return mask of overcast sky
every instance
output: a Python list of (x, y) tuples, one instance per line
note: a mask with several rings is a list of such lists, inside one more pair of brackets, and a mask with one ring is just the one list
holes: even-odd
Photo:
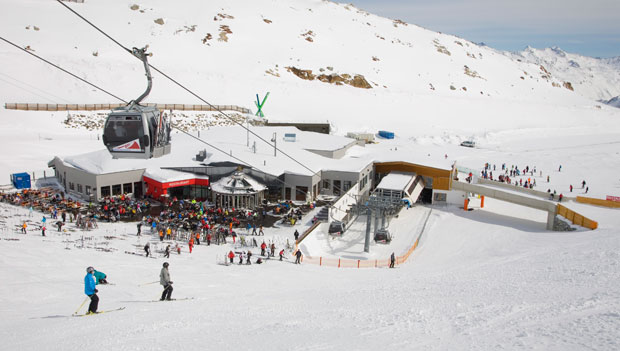
[(452, 0), (355, 0), (351, 1), (338, 1), (344, 3), (352, 3), (357, 7), (374, 14), (393, 19), (398, 19), (436, 31), (456, 35), (477, 43), (482, 42), (496, 49), (512, 51), (520, 51), (529, 45), (538, 48), (557, 46), (568, 52), (597, 57), (605, 57), (620, 56), (620, 0), (470, 0), (466, 1)]

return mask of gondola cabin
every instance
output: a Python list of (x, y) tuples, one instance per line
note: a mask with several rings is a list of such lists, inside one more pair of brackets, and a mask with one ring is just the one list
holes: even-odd
[(170, 126), (168, 121), (156, 107), (135, 105), (131, 105), (113, 110), (107, 118), (104, 126), (103, 141), (113, 158), (123, 158), (146, 159), (154, 157), (160, 157), (170, 153), (171, 149), (170, 138)]

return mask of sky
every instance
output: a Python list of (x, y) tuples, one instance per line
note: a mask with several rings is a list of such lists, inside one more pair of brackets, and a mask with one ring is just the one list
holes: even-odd
[(620, 56), (620, 21), (618, 17), (620, 10), (620, 0), (522, 0), (518, 1), (494, 0), (472, 0), (468, 1), (450, 0), (356, 0), (351, 3), (357, 7), (374, 14), (394, 19), (398, 19), (436, 31), (458, 36), (477, 43), (482, 42), (493, 48), (510, 51), (520, 51), (527, 47), (543, 48), (557, 46), (568, 52), (595, 57), (609, 57)]

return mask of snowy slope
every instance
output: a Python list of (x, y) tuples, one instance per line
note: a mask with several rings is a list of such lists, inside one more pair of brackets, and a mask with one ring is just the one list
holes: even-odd
[(557, 47), (542, 49), (537, 49), (529, 47), (522, 51), (515, 53), (505, 53), (510, 57), (522, 60), (543, 66), (559, 79), (570, 83), (577, 93), (592, 99), (602, 101), (606, 101), (612, 98), (620, 95), (620, 57), (608, 58), (594, 58), (568, 53)]

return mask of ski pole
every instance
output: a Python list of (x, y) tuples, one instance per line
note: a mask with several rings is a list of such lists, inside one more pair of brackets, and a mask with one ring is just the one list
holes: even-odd
[(152, 281), (154, 282), (150, 282), (137, 285), (140, 286), (138, 287), (143, 286), (153, 284), (160, 282), (158, 281)]
[(75, 312), (74, 314), (78, 314), (79, 311), (87, 301), (89, 299), (88, 295), (85, 299)]

